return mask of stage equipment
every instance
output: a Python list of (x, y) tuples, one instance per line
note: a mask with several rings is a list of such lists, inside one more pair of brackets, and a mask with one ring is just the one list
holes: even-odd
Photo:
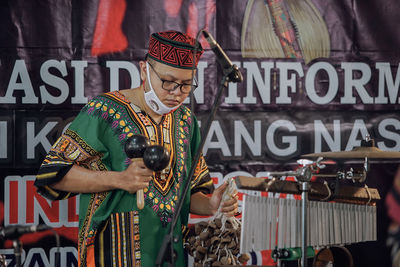
[(400, 159), (400, 152), (394, 151), (384, 151), (376, 147), (374, 139), (371, 139), (368, 134), (365, 139), (361, 141), (361, 146), (356, 147), (349, 151), (325, 152), (307, 154), (300, 156), (308, 158), (313, 157), (334, 158), (338, 159), (361, 158), (385, 159)]
[[(44, 224), (37, 225), (11, 225), (4, 227), (0, 230), (0, 238), (4, 240), (11, 240), (13, 245), (14, 250), (15, 262), (15, 267), (22, 267), (22, 262), (21, 258), (23, 250), (22, 249), (22, 243), (19, 239), (22, 235), (30, 233), (40, 232), (42, 231), (51, 230), (56, 238), (56, 246), (59, 250), (60, 245), (59, 235), (51, 227)], [(55, 255), (55, 266), (58, 267), (60, 263), (59, 260), (59, 251)], [(0, 266), (6, 266), (5, 259), (1, 254), (0, 259)]]
[[(301, 200), (253, 196), (249, 194), (244, 194), (241, 242), (241, 252), (255, 250), (274, 250), (273, 255), (282, 258), (292, 258), (296, 248), (301, 247), (301, 267), (307, 267), (307, 248), (319, 248), (344, 245), (358, 242), (373, 241), (377, 239), (376, 220), (376, 202), (381, 200), (377, 189), (372, 188), (343, 185), (339, 185), (340, 180), (349, 179), (355, 182), (364, 183), (369, 169), (368, 157), (381, 158), (396, 158), (398, 153), (386, 152), (376, 149), (373, 140), (367, 138), (362, 147), (354, 149), (350, 152), (327, 152), (303, 155), (311, 157), (318, 157), (317, 161), (300, 160), (304, 165), (296, 170), (266, 173), (271, 179), (248, 177), (236, 177), (238, 189), (264, 191), (275, 193), (301, 194)], [(319, 170), (325, 167), (322, 163), (323, 156), (327, 155), (339, 158), (350, 158), (354, 157), (365, 158), (364, 166), (362, 171), (339, 171), (334, 174), (320, 174)], [(332, 189), (327, 182), (311, 182), (311, 177), (335, 178), (336, 186)], [(284, 181), (279, 179), (293, 176), (297, 181)], [(327, 202), (332, 200), (336, 202)]]

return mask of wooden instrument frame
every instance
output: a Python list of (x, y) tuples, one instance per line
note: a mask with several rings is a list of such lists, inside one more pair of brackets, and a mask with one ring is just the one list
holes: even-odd
[[(235, 180), (238, 188), (239, 189), (260, 191), (278, 193), (296, 194), (300, 195), (301, 191), (298, 182), (294, 181), (276, 180), (274, 181), (271, 179), (255, 177), (237, 176)], [(339, 191), (333, 200), (337, 202), (356, 204), (364, 204), (375, 205), (381, 198), (377, 189), (375, 188), (340, 185)], [(329, 190), (326, 185), (320, 182), (309, 182), (310, 186), (309, 195), (308, 194), (309, 200), (323, 201), (323, 200), (330, 195)]]

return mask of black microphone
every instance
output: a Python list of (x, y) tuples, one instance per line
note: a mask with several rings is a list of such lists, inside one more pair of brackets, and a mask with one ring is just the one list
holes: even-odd
[(40, 224), (38, 225), (32, 225), (28, 226), (14, 225), (7, 226), (1, 229), (0, 232), (0, 237), (4, 239), (16, 239), (19, 237), (24, 234), (38, 232), (48, 230), (52, 228), (44, 224)]
[(210, 33), (205, 30), (201, 31), (209, 44), (217, 59), (217, 60), (221, 66), (224, 70), (224, 72), (229, 71), (231, 72), (227, 74), (231, 74), (233, 75), (229, 75), (233, 82), (241, 82), (243, 79), (242, 75), (239, 70), (237, 66), (232, 63), (231, 61), (220, 46), (215, 40)]

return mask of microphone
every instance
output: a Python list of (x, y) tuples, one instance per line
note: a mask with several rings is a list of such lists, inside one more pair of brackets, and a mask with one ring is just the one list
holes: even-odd
[(215, 40), (209, 32), (205, 30), (202, 31), (204, 37), (205, 37), (215, 55), (217, 59), (217, 60), (225, 72), (228, 72), (229, 76), (233, 82), (241, 82), (243, 79), (243, 77), (237, 66), (232, 63), (231, 61), (220, 46)]
[(40, 224), (38, 225), (23, 226), (19, 225), (12, 225), (5, 227), (0, 230), (0, 237), (4, 239), (16, 239), (22, 235), (24, 234), (38, 232), (48, 230), (52, 228), (44, 224)]

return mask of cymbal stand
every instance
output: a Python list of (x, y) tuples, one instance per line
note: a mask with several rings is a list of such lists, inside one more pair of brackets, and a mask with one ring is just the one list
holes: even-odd
[[(301, 213), (302, 221), (302, 228), (301, 233), (302, 237), (301, 248), (301, 267), (307, 267), (307, 234), (308, 236), (307, 229), (307, 225), (308, 221), (307, 214), (308, 195), (310, 188), (310, 182), (313, 175), (312, 171), (314, 170), (314, 164), (309, 164), (295, 171), (296, 173), (296, 177), (300, 185), (301, 194), (302, 198), (302, 209)], [(358, 177), (354, 176), (353, 170), (347, 172), (342, 174), (344, 178), (351, 179), (353, 180), (353, 183), (356, 179), (360, 182), (364, 182), (366, 178), (366, 174), (369, 169), (369, 164), (368, 159), (369, 158), (365, 157), (364, 164), (364, 168), (362, 173), (358, 175)], [(316, 163), (318, 167), (318, 163), (323, 159), (319, 159)], [(336, 175), (340, 176), (339, 171)]]
[(301, 248), (301, 266), (303, 267), (307, 267), (307, 226), (308, 220), (307, 215), (308, 195), (310, 188), (310, 183), (312, 175), (312, 172), (309, 164), (306, 166), (299, 169), (300, 171), (298, 176), (296, 176), (297, 179), (300, 185), (302, 204), (301, 216), (302, 218), (302, 226), (301, 233), (302, 237)]

